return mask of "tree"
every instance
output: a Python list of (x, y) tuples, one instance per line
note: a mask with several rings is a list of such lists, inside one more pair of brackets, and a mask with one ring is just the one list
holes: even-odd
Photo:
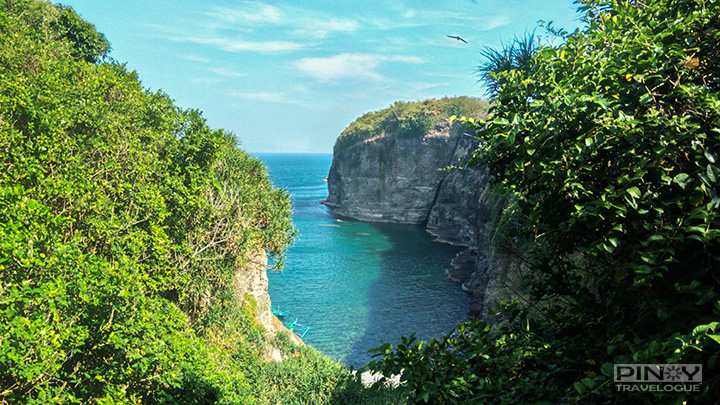
[[(712, 274), (720, 233), (718, 218), (717, 158), (720, 136), (717, 127), (718, 31), (716, 27), (718, 2), (659, 1), (640, 6), (634, 4), (587, 1), (586, 10), (613, 6), (602, 14), (589, 14), (587, 32), (569, 36), (562, 47), (541, 49), (531, 70), (501, 74), (505, 82), (491, 120), (478, 132), (484, 143), (474, 163), (486, 165), (499, 183), (521, 196), (520, 203), (528, 218), (531, 234), (550, 247), (552, 265), (570, 266), (570, 254), (589, 256), (611, 283), (616, 276), (641, 289), (675, 290), (674, 285), (689, 286), (693, 280), (701, 280), (703, 295), (718, 286)], [(698, 313), (709, 314), (712, 303), (702, 298), (704, 309)], [(687, 263), (697, 263), (694, 270), (687, 271)]]
[(111, 47), (109, 42), (103, 33), (98, 32), (93, 24), (82, 19), (71, 7), (58, 4), (56, 6), (60, 13), (57, 23), (62, 36), (68, 40), (72, 44), (76, 51), (76, 56), (81, 58), (90, 63), (99, 63), (105, 59), (110, 51)]
[(500, 92), (505, 81), (503, 75), (513, 70), (520, 71), (527, 71), (532, 67), (535, 56), (539, 49), (539, 45), (533, 32), (520, 38), (515, 38), (510, 45), (504, 47), (500, 50), (490, 47), (485, 47), (481, 52), (481, 56), (485, 59), (485, 63), (481, 64), (477, 69), (482, 81), (487, 87), (487, 95), (491, 97), (496, 97)]

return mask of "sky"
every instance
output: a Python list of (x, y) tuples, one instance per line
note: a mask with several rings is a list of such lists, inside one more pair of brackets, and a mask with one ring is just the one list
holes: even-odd
[[(473, 0), (427, 1), (417, 0), (335, 1), (151, 0), (64, 0), (64, 4), (72, 7), (107, 37), (112, 46), (111, 57), (137, 72), (145, 88), (165, 91), (182, 109), (200, 109), (212, 129), (222, 128), (236, 134), (243, 149), (252, 152), (331, 153), (335, 140), (350, 123), (366, 112), (384, 109), (396, 101), (409, 101), (458, 96), (484, 97), (485, 88), (478, 83), (477, 68), (483, 61), (479, 52), (485, 47), (497, 48), (537, 28), (536, 35), (546, 38), (546, 31), (538, 26), (539, 21), (552, 21), (554, 26), (571, 31), (582, 25), (572, 0)], [(461, 36), (467, 44), (447, 36)]]

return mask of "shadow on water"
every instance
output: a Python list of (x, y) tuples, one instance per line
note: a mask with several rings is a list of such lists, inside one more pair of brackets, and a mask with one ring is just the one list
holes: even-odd
[(440, 337), (450, 332), (460, 322), (466, 320), (471, 299), (461, 290), (460, 286), (447, 280), (444, 270), (449, 266), (451, 260), (462, 248), (434, 242), (432, 237), (421, 227), (417, 226), (390, 224), (370, 224), (373, 230), (383, 235), (390, 245), (380, 253), (379, 261), (380, 269), (378, 277), (368, 286), (367, 299), (368, 314), (365, 331), (353, 344), (349, 354), (344, 360), (347, 365), (358, 367), (366, 365), (372, 358), (368, 350), (388, 342), (396, 346), (401, 341), (401, 337), (415, 333), (418, 340), (427, 340)]

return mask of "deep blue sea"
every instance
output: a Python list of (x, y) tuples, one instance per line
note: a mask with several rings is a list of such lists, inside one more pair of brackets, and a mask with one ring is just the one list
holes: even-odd
[(341, 219), (319, 202), (327, 198), (327, 183), (322, 180), (328, 175), (332, 154), (257, 154), (267, 166), (272, 180), (276, 186), (288, 190), (294, 201), (294, 223), (300, 235), (287, 253), (286, 268), (281, 272), (269, 271), (269, 292), (273, 305), (291, 311), (299, 323), (311, 327), (304, 338), (305, 342), (335, 359), (358, 368), (371, 360), (368, 350), (388, 342), (396, 346), (402, 336), (408, 336), (415, 331), (419, 340), (427, 340), (447, 334), (461, 321), (466, 320), (470, 301), (459, 285), (447, 281), (444, 271), (459, 248), (436, 242), (422, 227), (390, 224), (374, 224)]

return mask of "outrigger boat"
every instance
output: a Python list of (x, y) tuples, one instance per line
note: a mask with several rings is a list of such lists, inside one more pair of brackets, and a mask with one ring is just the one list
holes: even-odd
[(283, 324), (286, 328), (294, 333), (302, 339), (311, 327), (299, 324), (297, 318), (291, 322), (284, 321), (287, 317), (292, 317), (293, 315), (290, 311), (281, 309), (278, 304), (274, 307), (271, 306), (271, 310), (274, 316), (275, 316), (279, 319), (283, 320)]
[(293, 314), (289, 311), (280, 309), (279, 304), (275, 306), (277, 307), (271, 307), (271, 310), (273, 314), (274, 315), (278, 318), (282, 319), (292, 315)]
[(297, 318), (292, 322), (290, 323), (285, 325), (287, 328), (301, 338), (303, 338), (309, 330), (310, 328), (311, 327), (299, 324), (298, 325), (298, 320)]

